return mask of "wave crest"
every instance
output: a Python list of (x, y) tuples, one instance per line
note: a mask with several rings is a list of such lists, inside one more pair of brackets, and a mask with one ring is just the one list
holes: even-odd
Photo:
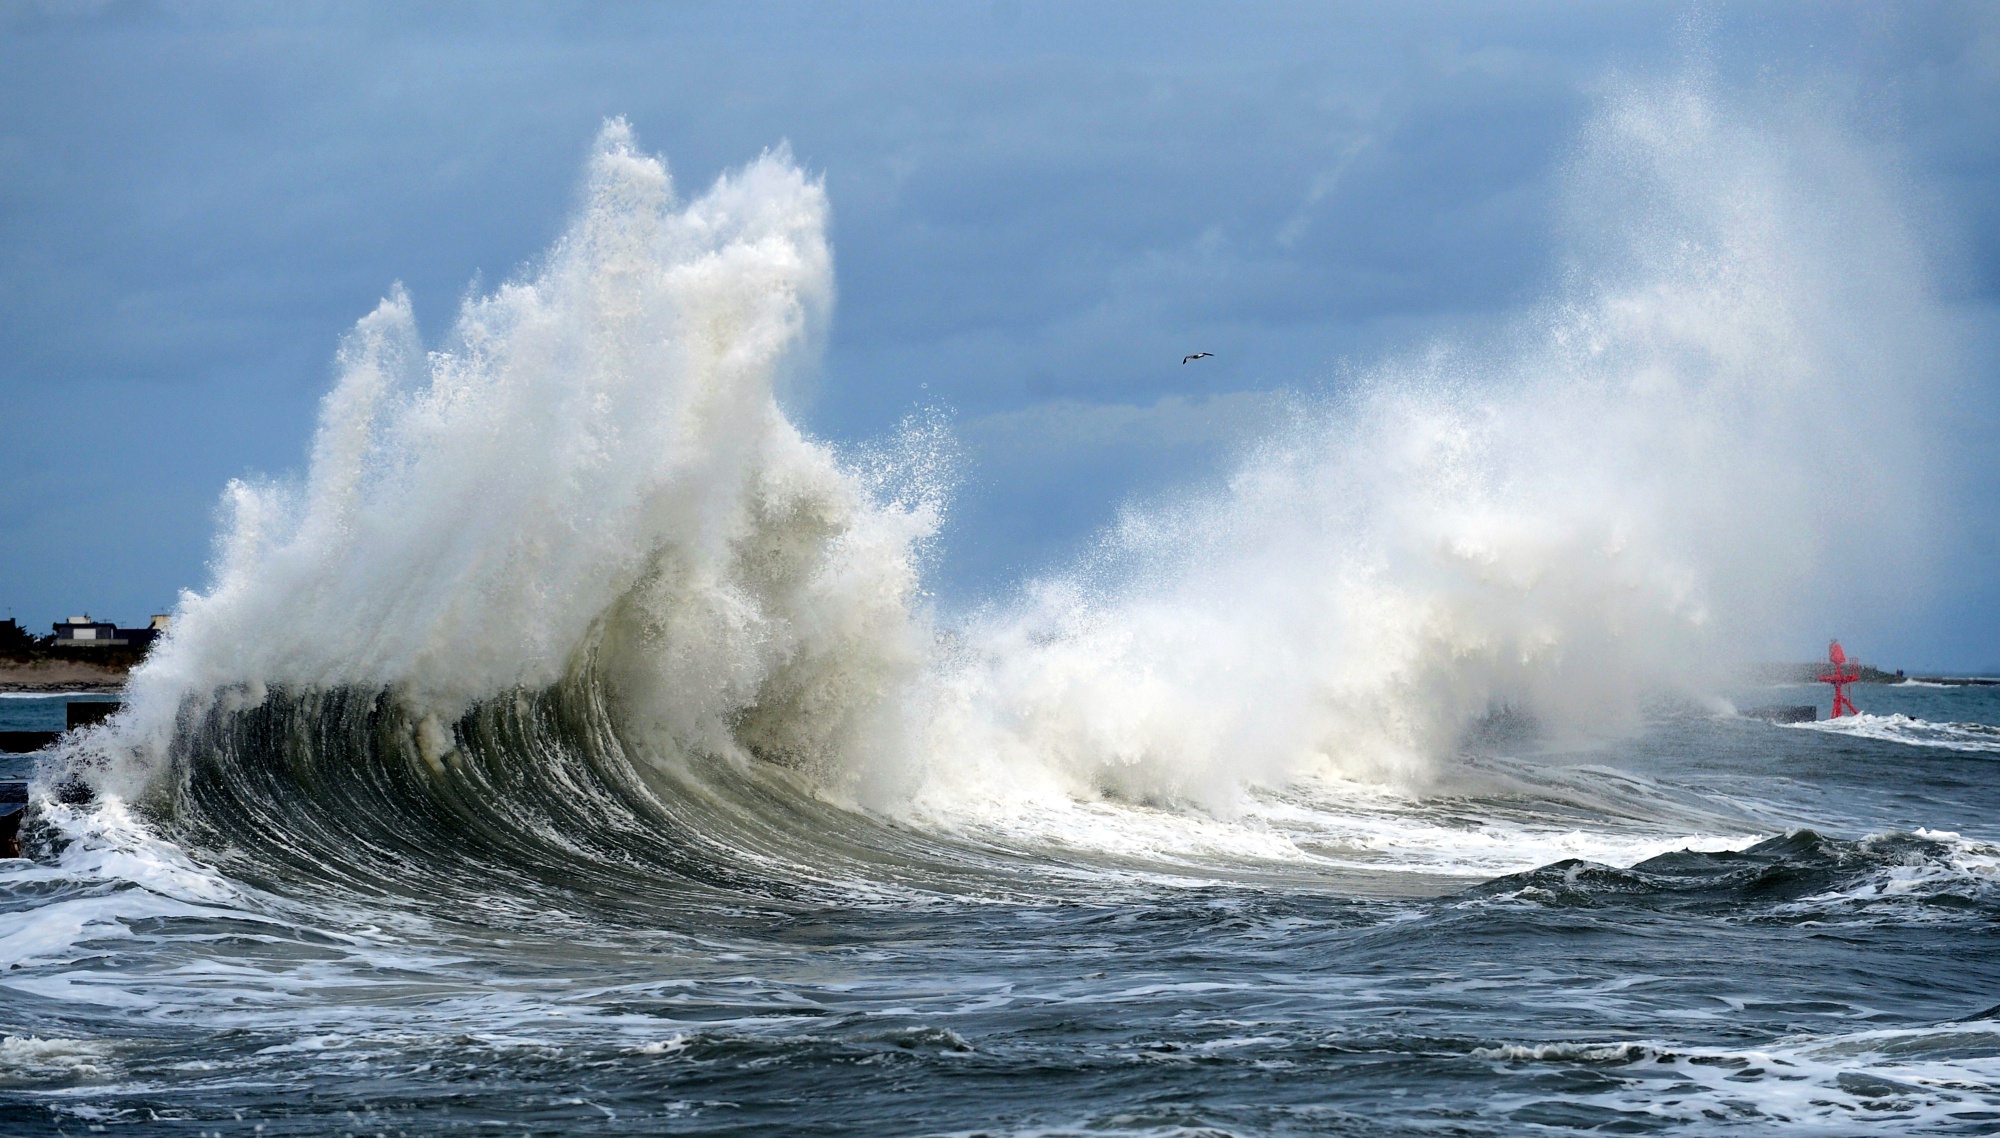
[(132, 682), (127, 785), (157, 770), (176, 729), (216, 700), (255, 705), (267, 691), (393, 690), (419, 721), (453, 721), (482, 699), (555, 685), (584, 653), (596, 658), (623, 709), (667, 751), (740, 752), (830, 771), (858, 738), (880, 728), (876, 707), (921, 666), (922, 624), (913, 614), (916, 548), (936, 527), (940, 499), (922, 487), (893, 501), (791, 425), (778, 406), (779, 387), (810, 353), (833, 293), (823, 190), (777, 152), (723, 178), (704, 196), (680, 206), (663, 164), (636, 152), (623, 122), (609, 123), (598, 140), (577, 221), (534, 272), (464, 306), (445, 349), (423, 352), (409, 299), (398, 289), (348, 337), (302, 484), (232, 484), (214, 587), (183, 597), (174, 630)]

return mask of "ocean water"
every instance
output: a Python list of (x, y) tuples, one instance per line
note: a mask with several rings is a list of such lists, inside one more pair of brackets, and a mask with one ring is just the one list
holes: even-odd
[[(2000, 788), (2000, 690), (1862, 688), (1862, 720), (1793, 728), (1710, 714), (1664, 714), (1606, 752), (1484, 756), (1493, 785), (1414, 802), (1307, 785), (1263, 797), (1235, 827), (1177, 863), (892, 829), (746, 778), (692, 813), (672, 805), (685, 788), (626, 782), (607, 757), (549, 778), (520, 769), (510, 816), (463, 784), (424, 795), (409, 776), (335, 786), (252, 748), (199, 820), (161, 834), (122, 808), (45, 808), (42, 859), (2, 868), (0, 1105), (10, 1133), (380, 1133), (1273, 1134), (1372, 1133), (1992, 1133), (2000, 1123)], [(710, 809), (757, 849), (676, 828)], [(321, 789), (309, 811), (287, 798), (294, 777)], [(243, 730), (246, 745), (283, 731), (274, 714)], [(803, 829), (823, 837), (788, 848), (774, 837)], [(559, 735), (560, 708), (531, 710)], [(1165, 812), (1131, 828), (1186, 824)]]
[[(34, 760), (28, 858), (0, 863), (0, 1119), (8, 1133), (1055, 1134), (1987, 1133), (2000, 1129), (1998, 688), (1864, 687), (1857, 719), (1779, 727), (1733, 709), (1822, 698), (1814, 688), (1731, 690), (1744, 662), (1795, 654), (1847, 607), (1896, 604), (1941, 526), (1928, 409), (1949, 404), (1953, 336), (1891, 171), (1842, 131), (1668, 85), (1609, 94), (1565, 174), (1563, 283), (1504, 336), (1426, 347), (1310, 393), (1220, 481), (1130, 506), (1065, 569), (974, 601), (933, 595), (959, 462), (944, 409), (865, 446), (815, 440), (785, 408), (829, 331), (834, 279), (825, 188), (777, 150), (688, 199), (620, 121), (606, 124), (565, 235), (518, 278), (464, 303), (448, 336), (427, 344), (397, 289), (343, 343), (303, 477), (229, 486), (214, 571), (124, 690), (121, 712)], [(1829, 497), (1823, 456), (1866, 450)]]
[[(63, 731), (67, 722), (66, 706), (70, 702), (116, 702), (116, 695), (91, 692), (58, 692), (54, 693), (0, 693), (0, 731)], [(30, 755), (0, 754), (0, 779), (22, 779), (31, 776), (37, 761)]]

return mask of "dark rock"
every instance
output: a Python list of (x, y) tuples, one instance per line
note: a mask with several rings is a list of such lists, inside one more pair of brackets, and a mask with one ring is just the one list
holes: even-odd
[(0, 783), (0, 857), (16, 858), (21, 856), (19, 833), (28, 797), (26, 781), (7, 781)]

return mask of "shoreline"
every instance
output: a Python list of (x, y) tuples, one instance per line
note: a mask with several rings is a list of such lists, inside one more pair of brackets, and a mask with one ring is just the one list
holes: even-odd
[(42, 659), (28, 662), (0, 660), (0, 693), (49, 694), (84, 692), (95, 694), (120, 692), (126, 685), (129, 669), (105, 666), (79, 661)]

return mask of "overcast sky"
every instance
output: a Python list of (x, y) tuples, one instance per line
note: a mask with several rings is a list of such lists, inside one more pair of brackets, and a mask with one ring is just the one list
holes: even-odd
[[(780, 141), (827, 183), (840, 297), (818, 384), (798, 413), (813, 432), (840, 442), (881, 437), (917, 408), (946, 408), (968, 450), (967, 478), (936, 567), (939, 592), (960, 603), (1060, 560), (1129, 497), (1204, 478), (1273, 409), (1273, 392), (1323, 390), (1352, 368), (1441, 336), (1472, 336), (1547, 296), (1557, 273), (1556, 180), (1595, 101), (1613, 84), (1701, 67), (1727, 99), (1818, 98), (1889, 155), (1945, 257), (1939, 285), (1974, 345), (1971, 422), (1994, 426), (2000, 296), (2000, 5), (1379, 4), (700, 4), (653, 5), (5, 3), (0, 28), (0, 609), (38, 628), (75, 611), (133, 623), (204, 582), (218, 492), (229, 477), (298, 471), (340, 335), (398, 280), (408, 284), (427, 334), (441, 333), (468, 288), (510, 276), (560, 232), (599, 123), (622, 114), (689, 193)], [(1968, 473), (1948, 582), (1911, 611), (1874, 614), (1872, 658), (1923, 667), (2000, 667), (2000, 530), (1989, 463)]]

